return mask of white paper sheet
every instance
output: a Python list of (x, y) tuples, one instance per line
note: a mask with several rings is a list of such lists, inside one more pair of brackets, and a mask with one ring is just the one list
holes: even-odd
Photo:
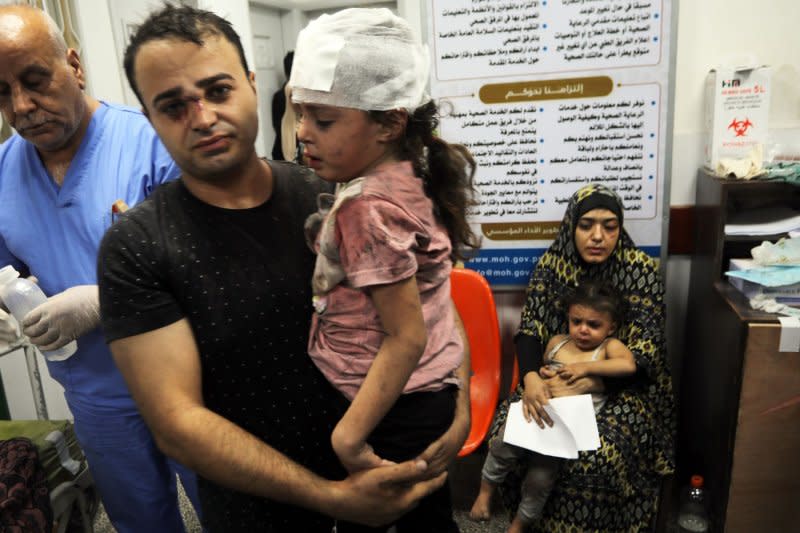
[(525, 448), (546, 455), (574, 459), (578, 457), (578, 451), (599, 449), (600, 444), (599, 435), (591, 395), (586, 394), (551, 399), (546, 409), (554, 423), (552, 427), (546, 426), (543, 430), (533, 421), (529, 423), (524, 419), (521, 401), (510, 404), (503, 441), (507, 443)]
[(794, 209), (786, 207), (769, 207), (771, 208), (745, 210), (732, 215), (724, 227), (724, 234), (730, 236), (742, 235), (749, 236), (756, 236), (775, 235), (800, 229), (800, 212)]

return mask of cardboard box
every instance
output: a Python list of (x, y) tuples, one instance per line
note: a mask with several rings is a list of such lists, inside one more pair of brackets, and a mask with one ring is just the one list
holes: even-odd
[[(800, 283), (771, 287), (765, 286), (737, 277), (728, 276), (728, 282), (740, 291), (749, 299), (760, 294), (773, 298), (779, 303), (784, 303), (788, 305), (795, 305), (800, 303)], [(740, 259), (730, 259), (729, 267), (729, 271), (754, 269), (760, 266), (752, 259), (748, 259), (744, 258)]]
[(721, 158), (745, 159), (757, 144), (764, 145), (767, 139), (770, 95), (772, 90), (770, 81), (771, 69), (765, 65), (757, 67), (724, 67), (711, 70), (706, 78), (705, 93), (705, 122), (706, 136), (704, 153), (706, 166), (714, 170)]

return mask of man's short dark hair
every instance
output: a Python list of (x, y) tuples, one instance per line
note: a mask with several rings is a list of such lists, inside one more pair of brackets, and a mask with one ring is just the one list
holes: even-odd
[(187, 6), (176, 6), (168, 4), (159, 11), (153, 13), (138, 27), (132, 36), (124, 54), (124, 67), (127, 79), (130, 85), (143, 107), (146, 107), (136, 82), (134, 72), (134, 63), (140, 48), (148, 42), (165, 39), (173, 39), (191, 42), (202, 46), (205, 38), (211, 36), (222, 37), (233, 45), (237, 49), (243, 69), (247, 75), (249, 70), (240, 38), (233, 28), (230, 22), (212, 12), (198, 9)]

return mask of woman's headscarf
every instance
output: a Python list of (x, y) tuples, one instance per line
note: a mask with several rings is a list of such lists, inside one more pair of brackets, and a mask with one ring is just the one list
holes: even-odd
[(655, 260), (637, 248), (625, 230), (621, 227), (618, 242), (607, 260), (598, 264), (588, 264), (580, 256), (574, 244), (575, 228), (580, 215), (596, 207), (609, 208), (622, 220), (623, 204), (617, 193), (602, 185), (594, 184), (579, 189), (571, 198), (555, 241), (539, 260), (530, 279), (525, 306), (522, 313), (519, 333), (537, 338), (545, 347), (551, 336), (568, 331), (566, 318), (555, 302), (584, 279), (603, 280), (614, 286), (627, 303), (627, 311), (616, 336), (634, 353), (639, 373), (646, 376), (645, 400), (653, 411), (654, 419), (660, 421), (659, 427), (653, 428), (656, 465), (650, 466), (660, 473), (670, 472), (674, 464), (674, 445), (675, 419), (672, 386), (666, 355), (664, 287)]

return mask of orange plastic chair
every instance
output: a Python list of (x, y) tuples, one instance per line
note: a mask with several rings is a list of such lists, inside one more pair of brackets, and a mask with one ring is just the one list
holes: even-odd
[(513, 364), (512, 371), (512, 375), (509, 393), (513, 394), (515, 391), (519, 382), (519, 376), (518, 363), (517, 358), (515, 353), (512, 363)]
[(498, 319), (493, 296), (489, 285), (485, 278), (475, 271), (461, 268), (454, 268), (451, 275), (451, 292), (452, 298), (463, 322), (470, 345), (472, 375), (470, 381), (471, 425), (469, 434), (458, 455), (462, 457), (468, 455), (478, 448), (486, 436), (496, 409), (499, 394), (501, 370), (501, 348)]

